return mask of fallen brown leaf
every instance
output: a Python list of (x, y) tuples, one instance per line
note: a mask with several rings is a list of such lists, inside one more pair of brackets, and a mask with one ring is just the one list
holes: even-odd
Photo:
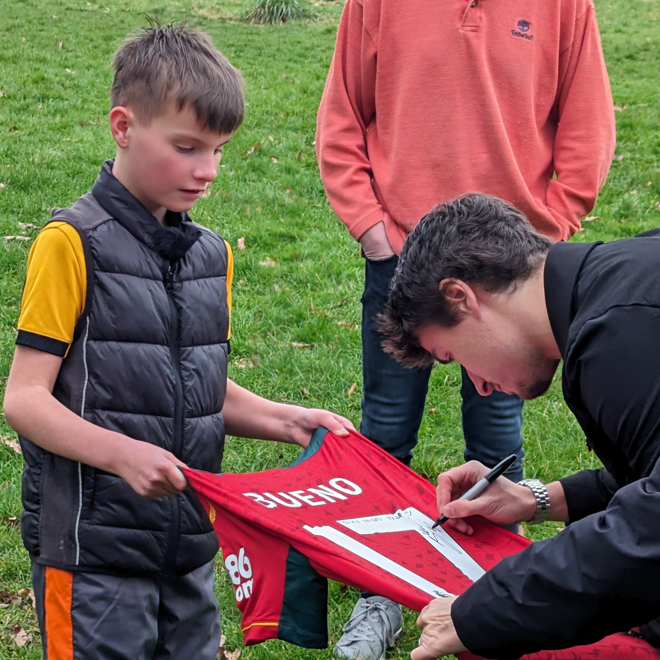
[(350, 398), (355, 391), (357, 387), (357, 383), (353, 383), (350, 387), (348, 391), (348, 397)]
[(1, 439), (2, 443), (14, 450), (17, 454), (22, 454), (22, 450), (18, 441), (12, 438), (8, 437), (2, 437)]
[(240, 237), (237, 241), (237, 248), (240, 250), (244, 250), (245, 248), (245, 239), (244, 237)]
[(2, 523), (8, 527), (19, 530), (20, 532), (20, 519), (14, 516), (4, 516), (2, 519)]
[(339, 321), (338, 324), (340, 327), (348, 329), (352, 329), (356, 328), (356, 324), (351, 322)]
[(299, 151), (297, 155), (297, 160), (300, 161), (301, 161), (303, 156), (303, 152), (301, 151)]
[(226, 642), (226, 636), (223, 634), (220, 639), (219, 647), (216, 655), (216, 659), (223, 660), (226, 658), (225, 651), (224, 647)]
[(19, 605), (21, 602), (21, 597), (17, 593), (11, 592), (7, 590), (2, 590), (0, 593), (0, 601), (9, 605)]
[(10, 637), (15, 641), (16, 645), (20, 648), (24, 646), (28, 643), (32, 641), (32, 635), (24, 630), (21, 626), (17, 624), (14, 627), (11, 633), (10, 632)]
[(262, 266), (270, 267), (274, 267), (277, 266), (277, 261), (268, 257), (263, 261), (258, 262)]
[(29, 599), (30, 603), (33, 608), (36, 608), (36, 599), (35, 594), (33, 589), (25, 588), (18, 591), (17, 594), (19, 597)]
[(312, 349), (316, 346), (314, 344), (308, 343), (291, 342), (292, 347), (301, 348)]
[(23, 229), (38, 229), (38, 226), (34, 224), (30, 223), (26, 223), (18, 222), (19, 227)]
[(225, 649), (226, 639), (226, 635), (221, 635), (219, 648), (216, 656), (217, 660), (237, 660), (239, 657), (241, 652), (238, 648), (234, 651), (228, 651)]
[(271, 157), (271, 161), (274, 163), (277, 163), (278, 161), (279, 160), (275, 157)]
[(9, 130), (11, 132), (19, 130), (17, 129), (19, 128), (15, 125), (11, 126)]
[(626, 104), (622, 106), (614, 105), (614, 111), (618, 112), (625, 111), (627, 108)]
[(245, 155), (246, 157), (251, 155), (252, 154), (258, 149), (262, 146), (262, 142), (260, 142), (256, 144), (247, 151)]
[(16, 236), (5, 236), (4, 239), (7, 240), (13, 240), (28, 241), (32, 239), (32, 237), (19, 235), (14, 235)]

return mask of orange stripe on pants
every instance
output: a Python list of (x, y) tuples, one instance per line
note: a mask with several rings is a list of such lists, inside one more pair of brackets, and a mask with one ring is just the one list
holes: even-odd
[(73, 573), (46, 566), (44, 607), (45, 613), (46, 647), (48, 660), (73, 660), (73, 635), (71, 614), (72, 598)]

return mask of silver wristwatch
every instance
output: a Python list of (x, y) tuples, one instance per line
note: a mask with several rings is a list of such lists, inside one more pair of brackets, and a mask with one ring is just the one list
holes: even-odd
[(529, 488), (532, 492), (536, 500), (537, 507), (534, 516), (528, 521), (528, 524), (538, 524), (546, 521), (550, 513), (551, 507), (549, 494), (547, 489), (543, 483), (537, 479), (522, 479), (518, 484)]

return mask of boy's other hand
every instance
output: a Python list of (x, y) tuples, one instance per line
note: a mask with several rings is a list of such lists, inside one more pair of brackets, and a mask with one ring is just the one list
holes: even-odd
[(118, 459), (118, 464), (115, 472), (121, 477), (140, 495), (151, 498), (156, 498), (173, 495), (182, 491), (188, 486), (187, 481), (179, 467), (186, 467), (184, 463), (178, 459), (170, 452), (149, 443), (135, 440), (131, 442), (124, 456)]
[(324, 427), (334, 434), (340, 437), (347, 437), (349, 430), (355, 431), (354, 425), (349, 420), (329, 411), (321, 409), (309, 409), (301, 407), (297, 407), (297, 413), (292, 421), (290, 433), (291, 442), (299, 445), (304, 448), (309, 444), (312, 435), (315, 430), (320, 427)]

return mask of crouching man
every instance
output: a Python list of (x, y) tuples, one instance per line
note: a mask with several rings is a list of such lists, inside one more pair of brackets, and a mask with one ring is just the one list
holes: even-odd
[(420, 615), (421, 645), (410, 656), (415, 660), (428, 660), (467, 649), (487, 658), (515, 658), (526, 653), (590, 643), (612, 633), (636, 626), (652, 644), (660, 626), (653, 620), (660, 615), (660, 312), (660, 230), (609, 243), (553, 244), (533, 228), (521, 212), (496, 198), (473, 193), (437, 207), (421, 221), (405, 242), (381, 325), (387, 339), (385, 348), (407, 366), (460, 362), (483, 397), (496, 390), (531, 399), (542, 395), (548, 388), (561, 359), (563, 396), (605, 468), (580, 472), (548, 485), (529, 480), (518, 485), (501, 479), (474, 502), (454, 501), (488, 471), (473, 461), (438, 477), (438, 507), (456, 530), (470, 535), (469, 516), (478, 515), (500, 524), (562, 520), (568, 527), (555, 537), (532, 545), (521, 553), (503, 560), (457, 599), (433, 600)]

